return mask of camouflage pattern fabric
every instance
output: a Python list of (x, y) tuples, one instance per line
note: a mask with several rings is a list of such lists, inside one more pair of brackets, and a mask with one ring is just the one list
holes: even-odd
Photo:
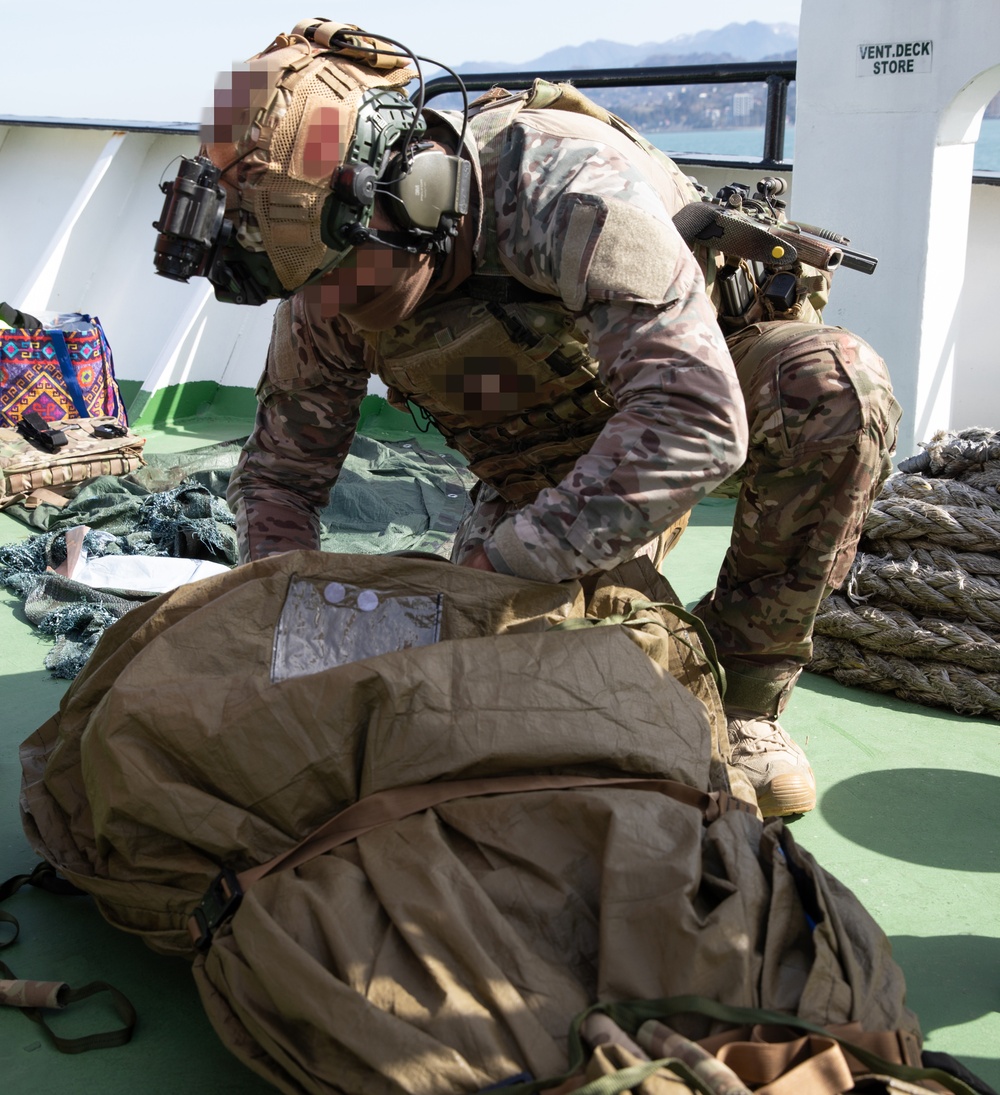
[(63, 1001), (68, 985), (62, 982), (46, 982), (11, 979), (0, 979), (0, 1005), (22, 1008), (36, 1008), (57, 1009), (65, 1006)]
[[(460, 531), (453, 557), (460, 564), (482, 548), (496, 570), (542, 581), (559, 581), (614, 567), (648, 546), (700, 499), (742, 467), (743, 482), (733, 542), (714, 592), (700, 608), (730, 675), (730, 696), (754, 699), (756, 711), (778, 705), (809, 655), (815, 608), (850, 566), (861, 525), (888, 467), (899, 413), (881, 358), (848, 331), (790, 322), (753, 324), (724, 342), (697, 263), (674, 231), (670, 217), (687, 197), (669, 177), (661, 177), (619, 133), (598, 144), (609, 126), (556, 111), (524, 111), (513, 121), (498, 160), (495, 187), (495, 244), (503, 270), (562, 305), (587, 346), (616, 409), (565, 477), (525, 504), (511, 504), (484, 488)], [(278, 309), (260, 399), (258, 422), (229, 490), (245, 559), (319, 544), (315, 513), (324, 504), (347, 450), (369, 372), (380, 371), (406, 395), (406, 367), (389, 368), (378, 355), (380, 340), (361, 336), (344, 315), (328, 313), (315, 293), (300, 292)], [(445, 297), (430, 295), (419, 310), (379, 326), (397, 346), (407, 330), (417, 330)], [(488, 225), (457, 245), (481, 249)], [(437, 283), (453, 287), (446, 263)], [(498, 399), (497, 422), (510, 412)], [(438, 330), (439, 345), (446, 345), (451, 332)]]
[[(584, 138), (565, 135), (566, 117), (558, 112), (558, 126), (542, 112), (524, 112), (498, 166), (496, 184), (499, 246), (505, 267), (523, 283), (563, 303), (588, 346), (617, 408), (590, 448), (561, 482), (502, 520), (484, 542), (495, 569), (539, 580), (557, 581), (612, 567), (627, 560), (741, 465), (745, 451), (745, 416), (737, 380), (695, 261), (674, 230), (671, 215), (684, 199), (669, 175), (644, 181), (654, 164), (629, 161), (629, 139), (590, 118), (570, 117), (573, 127), (588, 126)], [(277, 310), (256, 429), (229, 491), (248, 558), (316, 544), (315, 509), (323, 503), (349, 444), (367, 370), (376, 368), (343, 315), (324, 316), (322, 299), (303, 291)], [(663, 243), (650, 252), (624, 245), (636, 236)], [(393, 377), (404, 392), (402, 369)]]
[(750, 1090), (733, 1070), (716, 1056), (658, 1020), (648, 1020), (639, 1027), (636, 1036), (642, 1048), (654, 1059), (669, 1057), (683, 1062), (714, 1095), (750, 1095)]
[(95, 435), (94, 430), (103, 426), (119, 426), (114, 417), (58, 420), (50, 424), (62, 431), (67, 443), (51, 452), (33, 444), (13, 428), (0, 427), (0, 510), (24, 500), (45, 488), (60, 488), (102, 475), (124, 475), (137, 469), (144, 463), (141, 454), (146, 439), (133, 435), (129, 429), (123, 437), (105, 438)]
[(300, 292), (277, 307), (264, 373), (257, 387), (258, 407), (255, 428), (242, 453), (227, 492), (227, 500), (235, 516), (241, 563), (297, 548), (318, 549), (320, 542), (319, 512), (325, 508), (355, 434), (362, 399), (366, 393), (369, 373), (364, 364), (364, 348), (360, 340), (347, 334), (344, 324), (324, 324), (306, 315), (306, 295)]
[(811, 655), (813, 625), (820, 601), (844, 580), (854, 558), (862, 525), (888, 473), (900, 414), (883, 361), (867, 343), (844, 329), (778, 321), (753, 325), (728, 340), (748, 409), (750, 436), (748, 459), (743, 468), (731, 543), (714, 590), (697, 609), (714, 639), (727, 675), (727, 706), (778, 714), (785, 693)]

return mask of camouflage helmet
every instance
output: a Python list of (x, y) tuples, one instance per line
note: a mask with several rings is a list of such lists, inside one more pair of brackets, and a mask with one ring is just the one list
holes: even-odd
[(350, 25), (315, 19), (299, 22), (290, 33), (279, 35), (266, 49), (219, 78), (212, 108), (201, 129), (202, 141), (208, 146), (229, 145), (236, 152), (225, 178), (231, 190), (226, 215), (234, 222), (236, 241), (247, 251), (265, 252), (282, 286), (290, 291), (341, 262), (352, 248), (351, 235), (370, 223), (377, 183), (385, 171), (391, 148), (407, 136), (420, 136), (425, 125), (415, 105), (399, 90), (417, 76), (398, 49)]

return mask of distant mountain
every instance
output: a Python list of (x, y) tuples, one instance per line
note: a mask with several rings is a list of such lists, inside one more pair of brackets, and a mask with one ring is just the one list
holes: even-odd
[(787, 51), (750, 58), (729, 53), (702, 52), (679, 54), (654, 54), (644, 60), (641, 65), (650, 67), (661, 66), (688, 66), (706, 64), (722, 65), (737, 62), (770, 62), (796, 60), (797, 49), (792, 49)]
[[(599, 68), (630, 68), (648, 66), (682, 66), (789, 60), (796, 57), (798, 29), (794, 24), (733, 23), (722, 28), (634, 46), (602, 39), (552, 50), (531, 61), (516, 64), (494, 61), (471, 61), (457, 67), (457, 73), (536, 73)], [(588, 89), (587, 96), (644, 132), (661, 133), (670, 130), (713, 129), (763, 127), (766, 113), (766, 86), (759, 81), (706, 85), (699, 82), (686, 86)], [(435, 101), (436, 107), (458, 109), (462, 102), (457, 94), (448, 94)], [(788, 94), (787, 117), (795, 122), (795, 87), (793, 82)]]
[(497, 61), (473, 61), (457, 66), (458, 73), (560, 70), (578, 68), (625, 67), (768, 60), (793, 56), (797, 47), (797, 26), (785, 23), (768, 24), (752, 21), (747, 23), (733, 23), (719, 29), (678, 36), (663, 42), (649, 42), (638, 45), (627, 45), (602, 39), (550, 51), (533, 60), (515, 64)]
[(776, 54), (794, 51), (797, 47), (798, 28), (791, 24), (769, 24), (753, 21), (745, 24), (732, 23), (720, 29), (679, 36), (665, 43), (657, 52), (665, 56), (683, 56), (695, 53), (729, 53), (736, 59), (747, 61), (762, 60)]

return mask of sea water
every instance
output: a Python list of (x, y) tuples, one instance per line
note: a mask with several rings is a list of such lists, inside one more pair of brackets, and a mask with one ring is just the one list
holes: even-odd
[[(646, 134), (647, 138), (659, 148), (669, 153), (682, 154), (708, 154), (759, 158), (762, 154), (764, 143), (763, 126), (734, 129), (705, 129), (682, 131), (676, 130)], [(974, 157), (974, 172), (1000, 171), (1000, 118), (983, 119)], [(785, 159), (794, 160), (795, 126), (788, 125), (785, 134)]]

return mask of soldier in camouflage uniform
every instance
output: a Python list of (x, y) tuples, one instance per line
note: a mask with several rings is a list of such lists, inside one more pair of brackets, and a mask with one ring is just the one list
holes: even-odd
[[(776, 721), (808, 656), (819, 600), (846, 575), (868, 509), (887, 471), (898, 412), (882, 360), (863, 341), (843, 330), (791, 322), (753, 323), (724, 340), (698, 263), (673, 226), (672, 217), (698, 194), (675, 166), (610, 118), (593, 117), (573, 90), (539, 83), (531, 94), (490, 96), (474, 110), (459, 153), (473, 165), (472, 202), (447, 255), (392, 249), (376, 239), (361, 244), (318, 279), (284, 272), (283, 284), (296, 292), (278, 307), (259, 396), (258, 420), (229, 488), (245, 560), (319, 544), (318, 520), (351, 442), (370, 375), (381, 376), (395, 399), (407, 398), (433, 420), (481, 480), (472, 511), (459, 532), (452, 559), (462, 565), (551, 582), (580, 578), (655, 549), (660, 535), (728, 477), (743, 475), (733, 538), (715, 590), (699, 606), (725, 667), (733, 761), (748, 773), (765, 816), (805, 811), (815, 804), (815, 782), (805, 757)], [(236, 203), (269, 184), (247, 149), (261, 134), (307, 124), (316, 114), (293, 108), (302, 83), (256, 131), (207, 147)], [(426, 111), (428, 146), (453, 153), (460, 146), (461, 116)], [(394, 202), (384, 197), (376, 202), (371, 226), (384, 235), (406, 227)], [(276, 160), (273, 141), (268, 171), (283, 178), (294, 171)], [(278, 40), (284, 48), (318, 51), (293, 35)], [(366, 66), (328, 59), (347, 78)], [(279, 253), (264, 225), (263, 242), (277, 269)]]

